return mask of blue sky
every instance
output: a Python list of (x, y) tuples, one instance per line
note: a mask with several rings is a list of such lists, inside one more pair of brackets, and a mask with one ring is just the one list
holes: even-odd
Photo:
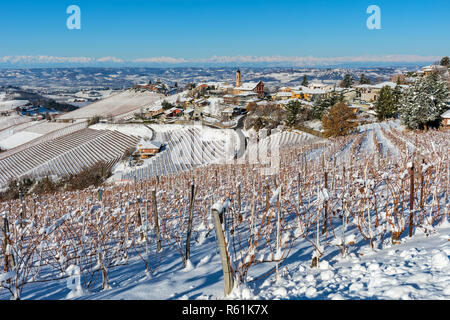
[[(335, 58), (344, 57), (348, 60), (359, 60), (367, 56), (381, 60), (423, 60), (427, 57), (438, 57), (450, 54), (450, 18), (450, 0), (373, 0), (369, 1), (359, 0), (280, 0), (276, 1), (194, 0), (190, 1), (172, 0), (32, 0), (4, 1), (0, 3), (0, 64), (40, 63), (36, 57), (41, 56), (42, 64), (51, 63), (61, 57), (88, 57), (88, 63), (106, 61), (111, 64), (160, 62), (167, 63), (221, 61), (276, 61), (281, 63), (293, 60), (297, 63), (318, 63), (304, 57), (323, 58)], [(67, 15), (66, 8), (70, 5), (78, 5), (81, 10), (81, 30), (68, 30), (66, 26)], [(367, 7), (374, 4), (381, 8), (381, 30), (370, 30), (366, 27)], [(63, 60), (57, 63), (66, 64), (73, 60)]]

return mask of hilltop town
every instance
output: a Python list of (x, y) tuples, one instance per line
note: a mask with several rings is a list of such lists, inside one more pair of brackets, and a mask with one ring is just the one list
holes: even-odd
[[(200, 121), (205, 124), (225, 128), (236, 128), (243, 116), (252, 113), (249, 118), (267, 112), (272, 113), (272, 119), (276, 126), (281, 125), (286, 125), (286, 121), (274, 119), (276, 114), (284, 111), (289, 104), (298, 103), (304, 110), (305, 115), (297, 126), (320, 134), (323, 130), (320, 117), (314, 116), (314, 111), (321, 102), (333, 96), (337, 96), (350, 107), (356, 116), (360, 124), (373, 123), (377, 120), (376, 102), (380, 100), (380, 94), (386, 86), (393, 92), (405, 92), (416, 82), (434, 73), (438, 74), (450, 84), (448, 66), (432, 65), (423, 67), (415, 72), (409, 71), (403, 74), (394, 74), (389, 81), (384, 81), (373, 83), (363, 72), (358, 80), (347, 73), (342, 81), (332, 83), (323, 81), (311, 80), (305, 75), (301, 85), (289, 86), (266, 87), (264, 81), (244, 81), (245, 77), (240, 70), (236, 71), (235, 82), (210, 82), (190, 84), (180, 93), (173, 95), (168, 94), (176, 91), (176, 87), (171, 89), (167, 87), (162, 90), (163, 83), (135, 85), (132, 89), (142, 91), (149, 90), (154, 92), (163, 93), (168, 97), (150, 106), (141, 109), (136, 118), (147, 121), (163, 124), (175, 123), (179, 124)], [(255, 120), (246, 122), (254, 127)], [(274, 129), (274, 123), (266, 125)], [(448, 121), (444, 120), (443, 125), (447, 125)]]

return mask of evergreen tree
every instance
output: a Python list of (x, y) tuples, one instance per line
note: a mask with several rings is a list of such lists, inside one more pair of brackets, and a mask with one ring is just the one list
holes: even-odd
[(286, 105), (286, 109), (288, 113), (287, 116), (287, 124), (291, 126), (295, 124), (297, 120), (300, 113), (302, 113), (304, 110), (300, 102), (298, 101), (291, 101)]
[(311, 113), (313, 118), (318, 119), (322, 119), (322, 116), (332, 107), (337, 103), (339, 102), (343, 102), (344, 98), (343, 94), (342, 92), (338, 94), (335, 90), (331, 94), (326, 97), (323, 97), (317, 100), (313, 105), (311, 109)]
[(352, 76), (350, 74), (346, 74), (340, 84), (340, 87), (345, 88), (349, 88), (354, 84), (354, 80)]
[(339, 102), (332, 107), (329, 112), (324, 115), (322, 119), (322, 123), (324, 130), (324, 136), (328, 138), (329, 137), (345, 136), (351, 132), (357, 125), (356, 121), (355, 123), (356, 116), (352, 110), (343, 102)]
[(163, 110), (167, 110), (172, 108), (176, 106), (172, 104), (165, 100), (161, 103)]
[(398, 109), (400, 108), (400, 104), (402, 97), (403, 93), (400, 84), (397, 84), (392, 93), (393, 93), (394, 105), (395, 108), (394, 109), (395, 113), (398, 114)]
[(362, 73), (360, 79), (359, 84), (371, 84), (371, 82), (370, 78), (366, 77), (364, 73)]
[(303, 80), (301, 84), (301, 85), (306, 87), (310, 84), (309, 83), (307, 79), (307, 76), (305, 75), (303, 76)]
[(411, 129), (426, 129), (429, 127), (439, 127), (442, 120), (441, 116), (445, 111), (449, 109), (449, 90), (446, 82), (443, 80), (439, 74), (434, 73), (418, 81), (406, 91), (401, 100), (399, 111), (404, 124)]
[(446, 67), (450, 66), (450, 58), (447, 56), (443, 58), (442, 59), (440, 62), (441, 67), (442, 66), (446, 66)]
[[(377, 119), (380, 121), (390, 118), (394, 117), (397, 113), (398, 106), (399, 100), (398, 90), (401, 89), (397, 86), (395, 90), (396, 92), (394, 95), (394, 91), (388, 86), (386, 86), (381, 89), (378, 98), (375, 104), (375, 110), (377, 115)], [(400, 93), (401, 95), (401, 90)]]

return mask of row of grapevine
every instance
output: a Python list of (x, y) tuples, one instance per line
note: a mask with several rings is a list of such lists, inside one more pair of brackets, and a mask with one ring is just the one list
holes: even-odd
[(20, 151), (0, 160), (0, 186), (5, 187), (11, 179), (19, 179), (28, 176), (32, 177), (49, 176), (55, 175), (59, 176), (78, 173), (84, 168), (91, 166), (95, 163), (101, 161), (109, 162), (113, 160), (118, 161), (128, 148), (136, 146), (139, 138), (137, 137), (128, 136), (116, 131), (103, 131), (88, 129), (83, 129), (69, 135), (43, 142)]
[[(449, 132), (430, 132), (412, 135), (416, 152), (393, 156), (381, 153), (375, 148), (365, 155), (350, 153), (358, 151), (361, 134), (322, 143), (313, 140), (302, 145), (281, 147), (279, 171), (270, 176), (259, 174), (263, 163), (247, 163), (212, 164), (169, 175), (162, 175), (118, 185), (105, 185), (102, 190), (91, 188), (77, 192), (62, 192), (57, 194), (38, 196), (28, 195), (24, 199), (1, 203), (0, 210), (3, 214), (2, 243), (0, 258), (4, 273), (0, 275), (1, 286), (17, 299), (25, 285), (45, 281), (56, 281), (69, 276), (69, 270), (79, 268), (84, 288), (109, 288), (108, 277), (110, 270), (128, 263), (130, 257), (140, 257), (146, 272), (153, 273), (171, 257), (179, 255), (180, 263), (187, 266), (186, 249), (186, 235), (191, 234), (194, 246), (202, 246), (207, 238), (215, 235), (211, 209), (220, 213), (224, 236), (224, 242), (232, 276), (238, 282), (247, 282), (255, 265), (265, 265), (267, 272), (252, 274), (252, 280), (277, 272), (297, 244), (308, 244), (301, 255), (310, 254), (313, 267), (319, 266), (320, 262), (329, 258), (330, 248), (337, 248), (344, 257), (352, 252), (355, 242), (365, 242), (374, 250), (399, 241), (411, 227), (430, 234), (436, 225), (448, 219), (450, 201), (448, 197), (450, 161), (448, 151), (450, 147)], [(400, 150), (404, 147), (400, 141), (372, 135), (373, 144), (386, 143)], [(188, 231), (191, 207), (192, 183), (195, 187), (192, 209), (192, 230)], [(95, 282), (97, 278), (102, 278), (101, 285)], [(334, 162), (339, 155), (341, 162)]]
[[(88, 123), (84, 121), (80, 122), (73, 124), (67, 124), (67, 126), (50, 132), (38, 138), (14, 148), (0, 154), (0, 159), (3, 159), (12, 155), (13, 154), (31, 147), (41, 143), (65, 136), (83, 129), (87, 128)], [(45, 124), (45, 122), (42, 122), (37, 126)], [(50, 123), (46, 123), (50, 126), (53, 125)]]

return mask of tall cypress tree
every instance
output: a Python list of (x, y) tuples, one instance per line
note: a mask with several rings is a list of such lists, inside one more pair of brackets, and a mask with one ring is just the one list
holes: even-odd
[(287, 118), (287, 124), (292, 126), (293, 125), (295, 124), (297, 120), (300, 113), (304, 111), (304, 110), (300, 102), (298, 101), (290, 101), (286, 106), (286, 110), (288, 111)]
[(393, 117), (396, 113), (397, 106), (394, 97), (393, 90), (388, 86), (386, 86), (381, 89), (378, 98), (375, 104), (375, 110), (377, 115), (377, 119), (380, 121)]

